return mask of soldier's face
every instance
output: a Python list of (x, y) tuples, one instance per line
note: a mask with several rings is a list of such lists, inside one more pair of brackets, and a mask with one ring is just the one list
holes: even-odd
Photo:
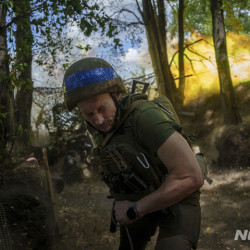
[[(116, 107), (112, 98), (109, 93), (103, 93), (105, 94), (100, 94), (92, 97), (79, 103), (78, 104), (77, 106), (80, 111), (85, 119), (93, 126), (97, 129), (104, 133), (107, 133), (112, 127), (113, 126), (116, 113)], [(117, 99), (119, 99), (120, 95), (116, 95)]]

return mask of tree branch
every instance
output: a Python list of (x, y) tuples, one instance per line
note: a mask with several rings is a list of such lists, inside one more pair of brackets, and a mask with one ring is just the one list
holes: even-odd
[[(200, 39), (199, 39), (193, 42), (188, 44), (184, 47), (184, 52), (186, 48), (187, 49), (191, 52), (198, 55), (199, 56), (200, 56), (205, 59), (212, 63), (214, 65), (211, 60), (203, 56), (196, 52), (196, 54), (193, 50), (192, 52), (189, 47), (192, 45), (197, 43), (203, 41), (212, 46), (213, 46), (213, 45), (209, 43), (209, 42), (202, 38)], [(176, 55), (177, 53), (178, 55), (179, 50), (177, 50), (173, 55), (171, 60), (170, 63), (170, 68), (172, 63), (174, 59), (174, 58)]]
[(141, 23), (137, 22), (130, 22), (122, 21), (118, 19), (110, 18), (115, 25), (126, 26), (141, 25), (143, 24), (140, 22)]
[(141, 17), (143, 17), (143, 13), (139, 5), (138, 0), (136, 0), (137, 7), (139, 12), (141, 15)]
[(173, 78), (176, 80), (183, 78), (185, 78), (193, 76), (193, 74), (188, 74), (190, 75), (180, 76), (182, 77)]
[(155, 75), (155, 74), (153, 71), (152, 73), (146, 74), (141, 76), (129, 78), (124, 80), (124, 82), (129, 82), (131, 80), (145, 78), (149, 79), (154, 77)]
[(178, 55), (179, 51), (178, 49), (173, 55), (170, 62), (170, 68), (171, 66), (173, 61), (175, 56), (176, 56), (177, 53)]
[(208, 58), (204, 56), (193, 50), (188, 47), (187, 46), (188, 51), (189, 51), (194, 54), (206, 60), (207, 60), (214, 65), (211, 59)]
[(184, 56), (187, 58), (190, 63), (192, 70), (194, 73), (195, 75), (195, 72), (192, 61), (194, 60), (191, 60), (184, 52)]
[(124, 12), (127, 12), (131, 14), (137, 19), (138, 23), (135, 24), (139, 24), (144, 25), (144, 24), (134, 12), (128, 9), (122, 8), (122, 9), (113, 13), (113, 15), (111, 15), (111, 17), (116, 14), (119, 13), (120, 14)]
[[(149, 79), (155, 77), (155, 73), (153, 71), (152, 73), (146, 74), (141, 76), (129, 78), (124, 80), (125, 84), (126, 83), (132, 80), (137, 79), (135, 80), (144, 78)], [(180, 76), (182, 77), (173, 78), (176, 80), (182, 78), (190, 77), (194, 75), (192, 74), (188, 74), (190, 75)]]
[(176, 10), (171, 4), (169, 0), (167, 0), (167, 2), (171, 8), (173, 12), (177, 17), (178, 15), (178, 14)]
[(42, 7), (43, 3), (41, 4), (35, 8), (30, 11), (23, 14), (24, 15), (19, 15), (13, 18), (9, 23), (4, 26), (0, 26), (0, 30), (1, 32), (5, 30), (9, 27), (14, 23), (16, 23), (17, 20), (18, 22), (18, 20), (31, 15), (34, 12), (38, 10)]

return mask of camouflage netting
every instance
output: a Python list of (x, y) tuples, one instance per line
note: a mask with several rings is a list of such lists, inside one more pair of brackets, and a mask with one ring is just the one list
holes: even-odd
[(224, 128), (220, 135), (216, 138), (216, 147), (219, 152), (218, 163), (220, 167), (241, 167), (243, 168), (250, 167), (250, 156), (249, 152), (250, 144), (250, 120), (244, 122), (240, 125), (236, 126), (231, 125)]
[[(71, 111), (73, 112), (68, 112), (64, 103), (63, 102), (63, 94), (61, 88), (36, 88), (34, 94), (35, 103), (36, 107), (39, 111), (39, 114), (36, 119), (35, 126), (38, 131), (42, 124), (43, 126), (44, 124), (49, 134), (49, 145), (47, 145), (49, 162), (50, 164), (54, 164), (58, 158), (65, 156), (69, 150), (74, 150), (78, 152), (81, 157), (81, 161), (85, 157), (85, 153), (89, 151), (92, 146), (92, 143), (87, 133), (86, 132), (86, 128), (84, 124), (83, 119), (80, 114), (77, 110)], [(39, 158), (38, 160), (42, 159), (40, 150), (36, 150), (39, 151), (34, 155)]]

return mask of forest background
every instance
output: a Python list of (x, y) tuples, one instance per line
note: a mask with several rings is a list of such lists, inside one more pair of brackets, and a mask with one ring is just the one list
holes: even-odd
[(168, 96), (178, 111), (182, 109), (184, 103), (199, 96), (203, 92), (220, 91), (224, 115), (224, 122), (228, 124), (236, 124), (242, 121), (238, 110), (233, 91), (233, 85), (249, 80), (249, 52), (248, 48), (249, 20), (249, 1), (185, 1), (130, 1), (120, 4), (116, 1), (95, 2), (63, 1), (26, 1), (1, 1), (1, 92), (1, 156), (2, 160), (6, 158), (6, 146), (15, 136), (15, 141), (25, 147), (29, 142), (33, 131), (38, 131), (45, 126), (50, 131), (51, 124), (53, 117), (48, 118), (51, 114), (52, 106), (63, 102), (63, 98), (53, 95), (47, 100), (49, 92), (61, 93), (60, 88), (64, 71), (73, 62), (80, 58), (88, 56), (100, 57), (109, 61), (123, 77), (129, 88), (130, 81), (132, 77), (151, 83), (151, 89), (155, 89), (157, 93)]

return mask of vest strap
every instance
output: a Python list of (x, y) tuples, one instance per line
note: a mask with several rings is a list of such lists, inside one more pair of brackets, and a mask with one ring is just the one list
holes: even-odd
[(106, 145), (106, 144), (114, 134), (120, 127), (122, 124), (126, 119), (131, 112), (141, 103), (145, 101), (145, 99), (139, 99), (141, 100), (137, 100), (131, 103), (131, 104), (124, 115), (123, 115), (121, 119), (118, 123), (117, 127), (111, 132), (107, 134), (102, 143), (102, 147)]

